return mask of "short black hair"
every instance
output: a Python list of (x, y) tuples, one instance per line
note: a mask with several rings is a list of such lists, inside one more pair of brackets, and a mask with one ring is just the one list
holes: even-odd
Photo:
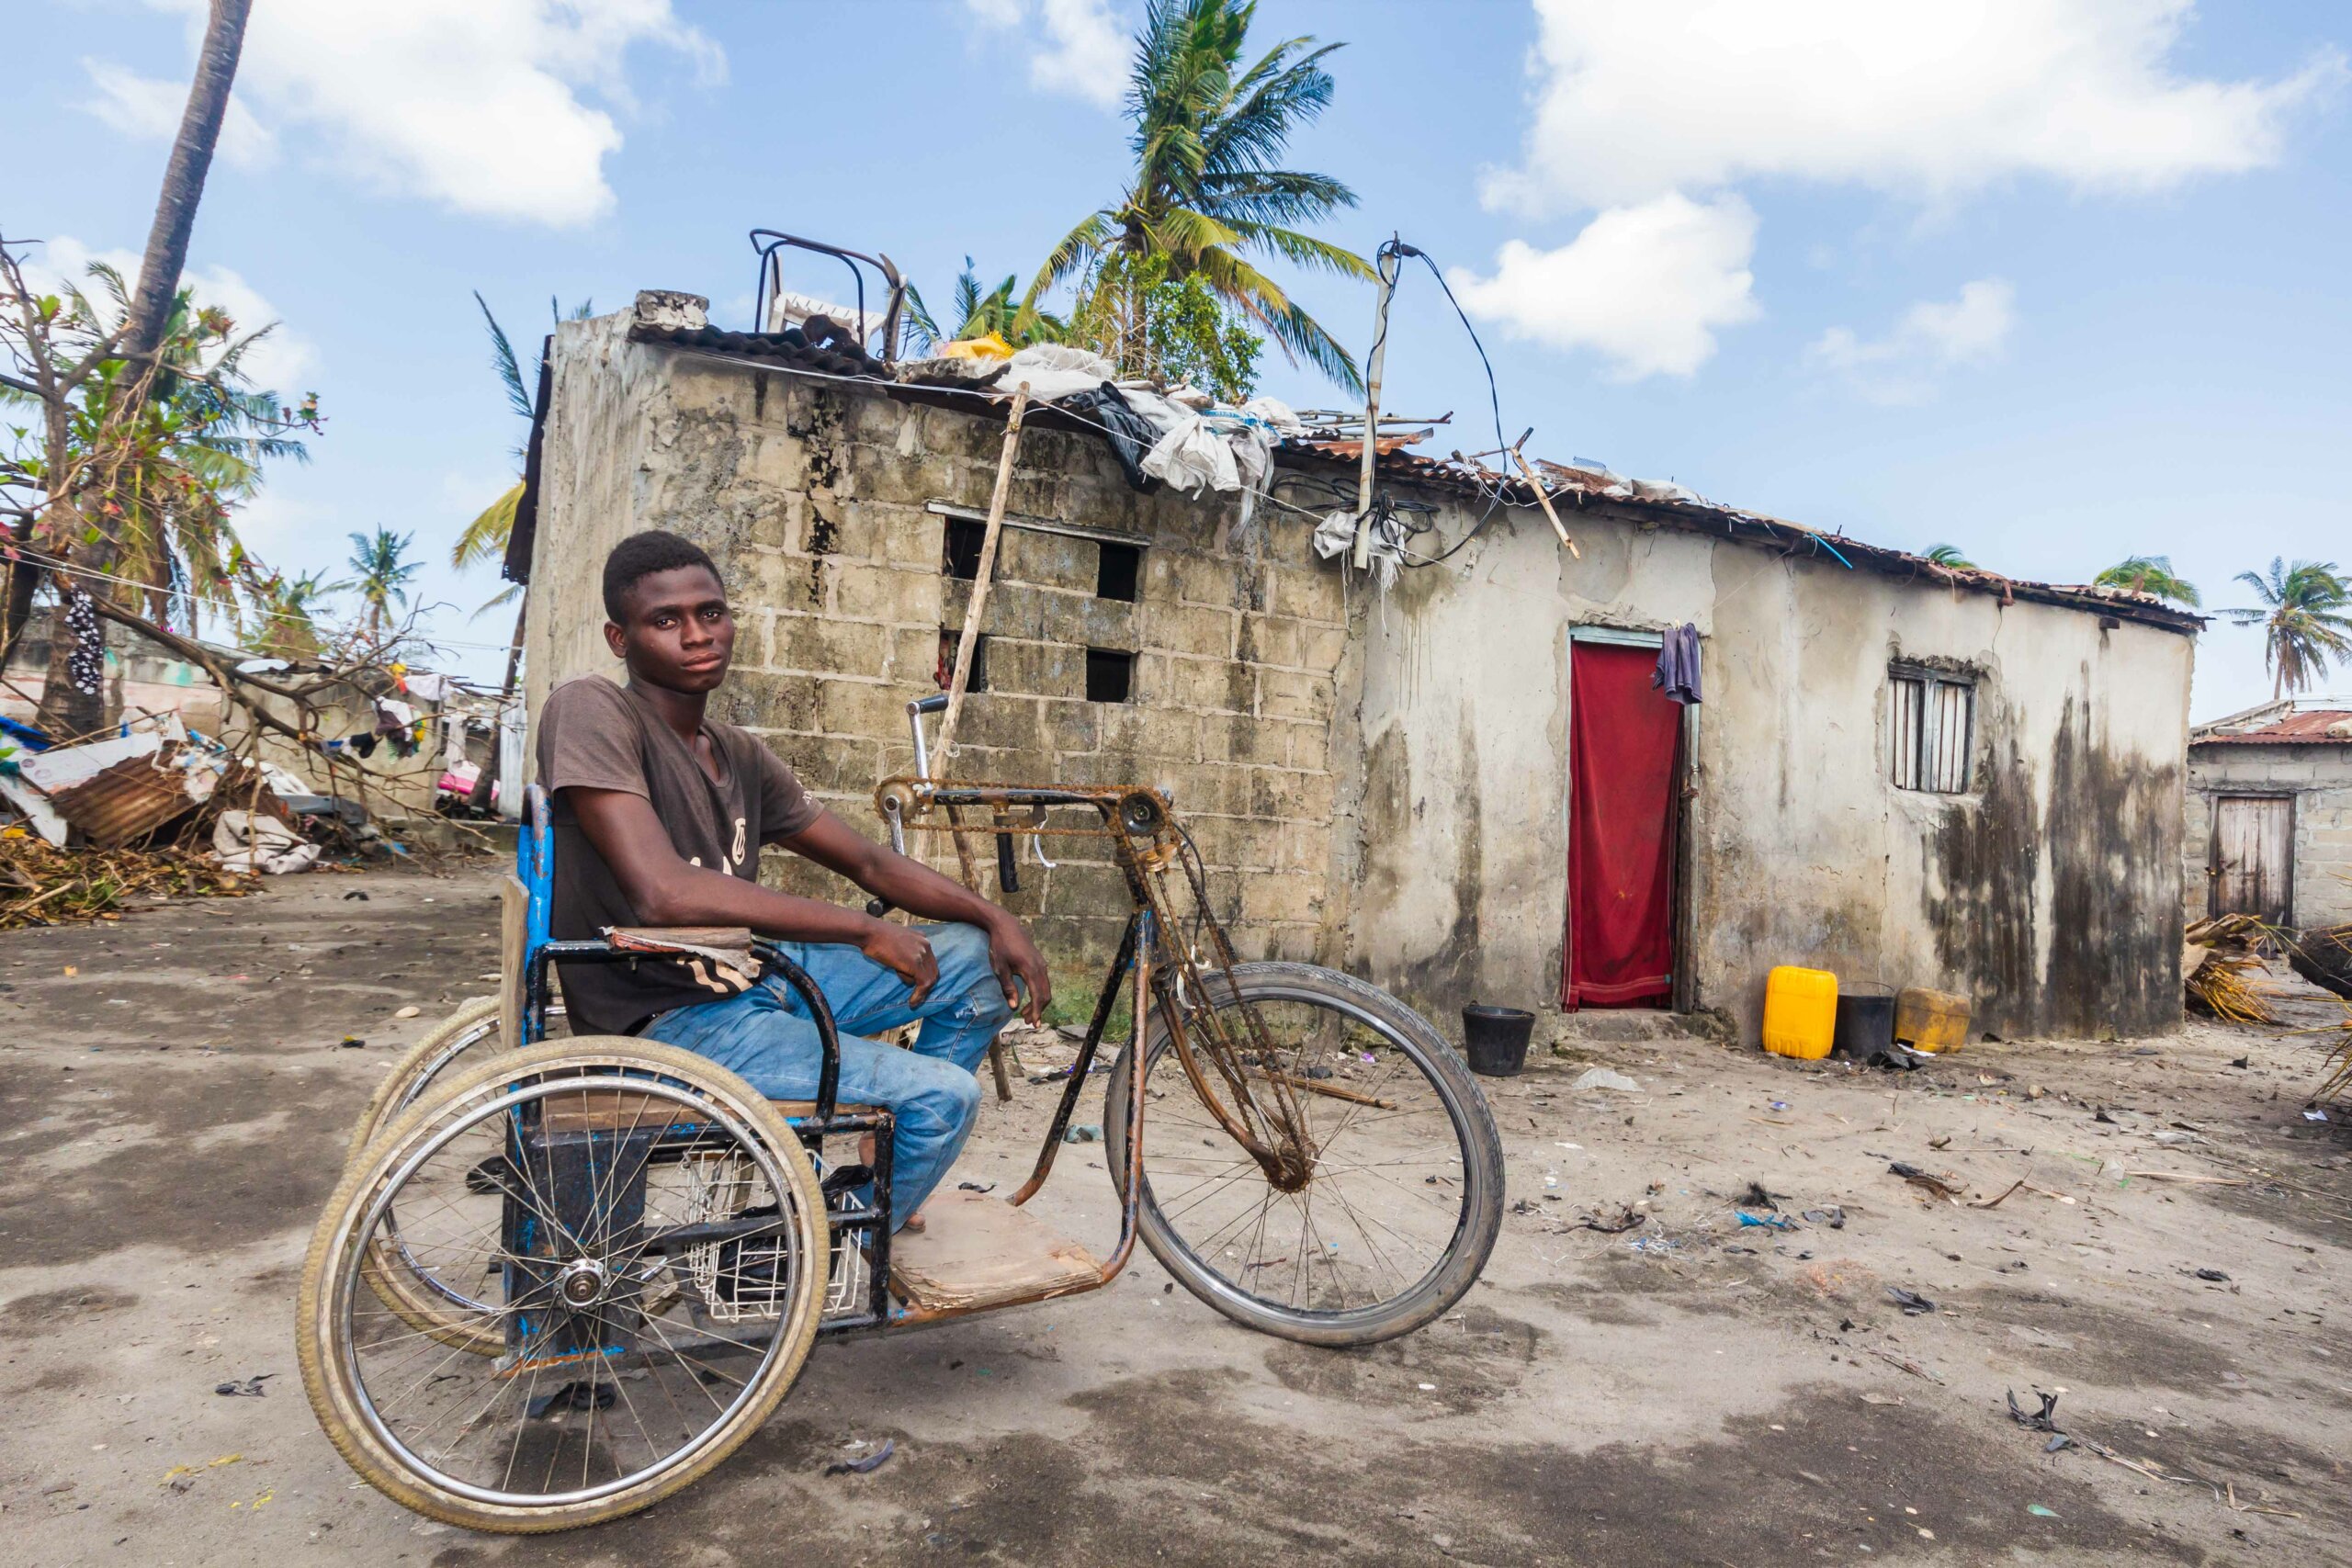
[(624, 595), (642, 579), (652, 574), (691, 567), (702, 567), (723, 584), (723, 579), (708, 554), (694, 542), (673, 533), (652, 530), (628, 536), (609, 552), (603, 570), (602, 592), (608, 617), (616, 625), (625, 624)]

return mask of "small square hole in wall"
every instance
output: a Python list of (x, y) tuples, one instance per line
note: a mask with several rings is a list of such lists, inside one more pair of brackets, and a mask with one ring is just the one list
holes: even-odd
[(1105, 542), (1101, 544), (1096, 589), (1097, 598), (1126, 602), (1137, 600), (1142, 550), (1138, 546)]
[(1087, 701), (1098, 703), (1126, 703), (1130, 698), (1135, 655), (1130, 652), (1090, 649), (1086, 650)]
[(943, 572), (950, 578), (967, 581), (976, 580), (986, 533), (983, 523), (950, 516), (944, 521)]
[[(938, 652), (935, 678), (938, 687), (944, 692), (950, 687), (961, 635), (959, 628), (942, 627), (939, 635)], [(977, 639), (973, 653), (973, 661), (967, 688), (967, 693), (978, 694), (988, 690), (988, 662), (989, 637), (982, 633)]]

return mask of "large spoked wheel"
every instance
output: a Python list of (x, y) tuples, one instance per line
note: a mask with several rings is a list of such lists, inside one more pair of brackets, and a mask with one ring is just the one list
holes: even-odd
[[(743, 1081), (701, 1056), (646, 1041), (591, 1036), (506, 1054), (468, 1071), (394, 1121), (347, 1171), (314, 1233), (300, 1287), (297, 1345), (307, 1395), (332, 1441), (361, 1477), (405, 1506), (442, 1521), (491, 1531), (536, 1533), (604, 1521), (646, 1507), (715, 1468), (773, 1412), (804, 1365), (819, 1325), (828, 1258), (824, 1201), (808, 1155), (784, 1117)], [(468, 1302), (422, 1328), (380, 1299), (366, 1276), (396, 1211), (401, 1248), (435, 1280), (461, 1285)]]
[[(416, 1043), (388, 1072), (356, 1125), (345, 1168), (358, 1161), (375, 1136), (412, 1107), (511, 1045), (502, 1032), (499, 998), (469, 999)], [(363, 1266), (364, 1276), (379, 1299), (413, 1328), (433, 1335), (447, 1344), (494, 1356), (502, 1346), (494, 1326), (485, 1328), (467, 1282), (446, 1280), (403, 1243), (397, 1212), (388, 1212)], [(551, 1017), (561, 1012), (559, 1004), (549, 1009)]]
[[(493, 997), (468, 999), (420, 1040), (387, 1072), (355, 1126), (345, 1162), (356, 1160), (375, 1134), (431, 1091), (436, 1083), (453, 1081), (457, 1072), (474, 1066), (498, 1050), (513, 1048), (500, 1030), (500, 998)], [(548, 1007), (549, 1020), (564, 1017), (565, 1008), (560, 1000)]]
[[(1157, 1011), (1144, 1038), (1146, 1064), (1140, 1236), (1155, 1257), (1196, 1296), (1237, 1322), (1283, 1337), (1326, 1346), (1360, 1346), (1403, 1335), (1440, 1316), (1464, 1293), (1485, 1265), (1500, 1227), (1505, 1178), (1498, 1134), (1484, 1097), (1459, 1056), (1423, 1018), (1378, 988), (1335, 971), (1295, 963), (1238, 964), (1232, 986), (1212, 975), (1200, 1005), (1224, 1013), (1233, 1038), (1248, 1041), (1238, 1011), (1245, 999), (1263, 1022), (1272, 1055), (1250, 1048), (1243, 1062), (1253, 1096), (1271, 1092), (1277, 1078), (1294, 1092), (1311, 1150), (1306, 1180), (1279, 1187), (1240, 1145), (1191, 1078)], [(1106, 1085), (1107, 1165), (1124, 1186), (1134, 1045), (1121, 1055)]]

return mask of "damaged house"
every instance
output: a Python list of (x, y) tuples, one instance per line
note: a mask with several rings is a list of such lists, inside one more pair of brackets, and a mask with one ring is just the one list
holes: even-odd
[[(2185, 744), (2196, 618), (2144, 598), (1959, 571), (1589, 468), (1539, 466), (1558, 531), (1528, 482), (1379, 442), (1378, 485), (1412, 526), (1402, 570), (1367, 573), (1314, 547), (1327, 514), (1352, 511), (1359, 445), (1295, 433), (1275, 444), (1264, 495), (1138, 489), (1099, 415), (1033, 404), (1021, 441), (956, 777), (1161, 784), (1196, 836), (1244, 956), (1305, 956), (1371, 976), (1442, 1021), (1470, 1000), (1542, 1010), (1555, 1038), (1595, 1007), (1666, 1008), (1716, 1016), (1755, 1039), (1767, 971), (1785, 963), (1970, 995), (1978, 1029), (2008, 1036), (2157, 1032), (2179, 1021)], [(736, 667), (713, 712), (762, 734), (838, 812), (876, 832), (872, 786), (911, 765), (903, 705), (939, 689), (960, 631), (1005, 431), (1008, 381), (982, 391), (791, 336), (718, 332), (690, 296), (642, 296), (639, 311), (560, 325), (551, 341), (509, 573), (529, 579), (529, 711), (562, 679), (618, 669), (602, 643), (598, 570), (625, 534), (658, 526), (701, 542), (725, 571), (741, 621)], [(1027, 866), (1011, 903), (1062, 961), (1115, 942), (1125, 907), (1114, 868), (1072, 858)], [(1652, 683), (1662, 639), (1695, 632), (1702, 702), (1679, 704)], [(813, 866), (770, 872), (841, 898)]]

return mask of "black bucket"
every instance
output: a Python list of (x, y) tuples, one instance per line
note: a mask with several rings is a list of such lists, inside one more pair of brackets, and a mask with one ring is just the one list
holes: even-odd
[(1474, 1004), (1462, 1009), (1466, 1060), (1473, 1072), (1490, 1077), (1518, 1076), (1523, 1068), (1535, 1015), (1526, 1010)]
[(1866, 1064), (1893, 1046), (1897, 992), (1892, 987), (1871, 981), (1841, 983), (1837, 1000), (1832, 1050), (1836, 1057)]

